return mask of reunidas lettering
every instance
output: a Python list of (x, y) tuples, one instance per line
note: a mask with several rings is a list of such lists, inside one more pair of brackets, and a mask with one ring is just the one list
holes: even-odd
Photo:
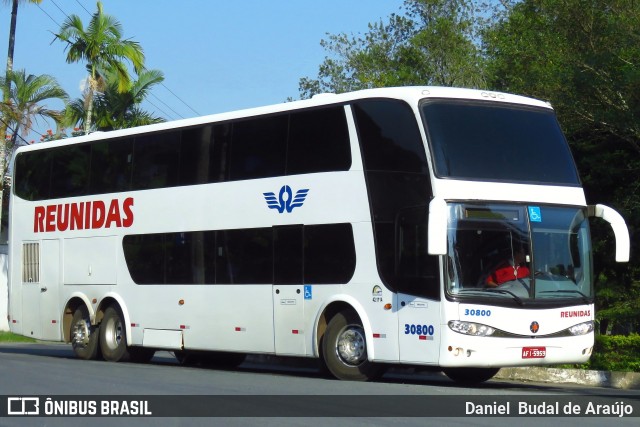
[(576, 310), (572, 311), (562, 311), (561, 314), (561, 318), (580, 317), (587, 317), (591, 316), (591, 310)]
[(130, 197), (123, 200), (116, 199), (106, 202), (100, 200), (76, 203), (71, 203), (40, 206), (36, 206), (34, 210), (34, 233), (51, 232), (73, 230), (98, 229), (102, 228), (121, 227), (128, 228), (133, 224), (134, 216), (132, 208), (134, 204), (134, 199)]

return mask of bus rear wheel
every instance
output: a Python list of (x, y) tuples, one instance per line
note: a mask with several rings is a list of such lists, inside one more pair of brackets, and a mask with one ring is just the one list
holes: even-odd
[(497, 374), (500, 368), (448, 368), (443, 370), (444, 374), (457, 383), (471, 385), (478, 384), (487, 381)]
[(118, 308), (111, 306), (106, 309), (100, 328), (100, 346), (103, 357), (107, 361), (116, 362), (129, 360), (129, 354), (126, 343), (126, 330), (123, 316)]
[(325, 366), (334, 377), (341, 380), (364, 381), (372, 380), (380, 376), (383, 370), (381, 365), (368, 361), (366, 341), (363, 325), (358, 316), (352, 311), (348, 310), (337, 313), (328, 323), (326, 332), (322, 340), (322, 355)]
[(90, 318), (86, 307), (81, 307), (75, 310), (72, 320), (70, 330), (70, 338), (74, 354), (80, 359), (89, 360), (97, 359), (98, 350), (99, 332), (99, 327), (91, 325)]

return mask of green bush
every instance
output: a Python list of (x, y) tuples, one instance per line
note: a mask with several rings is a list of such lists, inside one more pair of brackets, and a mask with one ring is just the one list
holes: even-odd
[(584, 364), (570, 364), (558, 365), (552, 366), (558, 368), (628, 372), (640, 372), (640, 335), (636, 334), (632, 334), (627, 336), (619, 335), (596, 335), (593, 353), (589, 361)]
[(615, 371), (640, 372), (640, 334), (632, 334), (627, 336), (615, 335), (597, 335), (595, 341), (595, 345), (593, 354), (585, 369)]

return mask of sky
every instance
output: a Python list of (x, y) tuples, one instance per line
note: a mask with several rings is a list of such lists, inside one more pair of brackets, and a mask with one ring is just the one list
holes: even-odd
[[(319, 44), (329, 34), (345, 33), (357, 35), (366, 33), (369, 23), (387, 20), (392, 13), (401, 13), (402, 0), (325, 0), (319, 1), (297, 0), (183, 0), (179, 1), (155, 0), (102, 0), (104, 13), (111, 15), (123, 25), (124, 38), (138, 41), (144, 50), (147, 68), (163, 71), (165, 79), (163, 85), (155, 87), (143, 108), (169, 120), (193, 117), (284, 102), (289, 98), (299, 99), (298, 83), (301, 77), (317, 77), (318, 68), (328, 53)], [(68, 15), (77, 14), (87, 26), (93, 12), (97, 10), (95, 0), (43, 0), (40, 6), (24, 2), (19, 7), (13, 70), (25, 69), (28, 74), (48, 74), (56, 78), (72, 99), (81, 97), (81, 83), (86, 76), (85, 63), (66, 64), (65, 44), (53, 38)], [(5, 0), (0, 5), (0, 57), (6, 58), (11, 9)], [(39, 135), (52, 126), (41, 122), (34, 125), (34, 129)], [(60, 108), (61, 104), (50, 102), (48, 108)], [(34, 139), (33, 132), (28, 138)]]

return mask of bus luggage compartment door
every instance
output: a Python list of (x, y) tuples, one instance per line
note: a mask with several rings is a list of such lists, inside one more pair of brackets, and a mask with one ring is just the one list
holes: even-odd
[(57, 341), (61, 340), (59, 296), (60, 270), (60, 244), (58, 240), (44, 240), (39, 243), (23, 243), (23, 269), (31, 270), (27, 277), (23, 274), (22, 294), (23, 316), (23, 334), (32, 338)]
[(283, 355), (305, 355), (304, 306), (304, 293), (302, 285), (275, 285), (273, 294), (274, 302), (274, 318), (275, 348), (276, 354)]

